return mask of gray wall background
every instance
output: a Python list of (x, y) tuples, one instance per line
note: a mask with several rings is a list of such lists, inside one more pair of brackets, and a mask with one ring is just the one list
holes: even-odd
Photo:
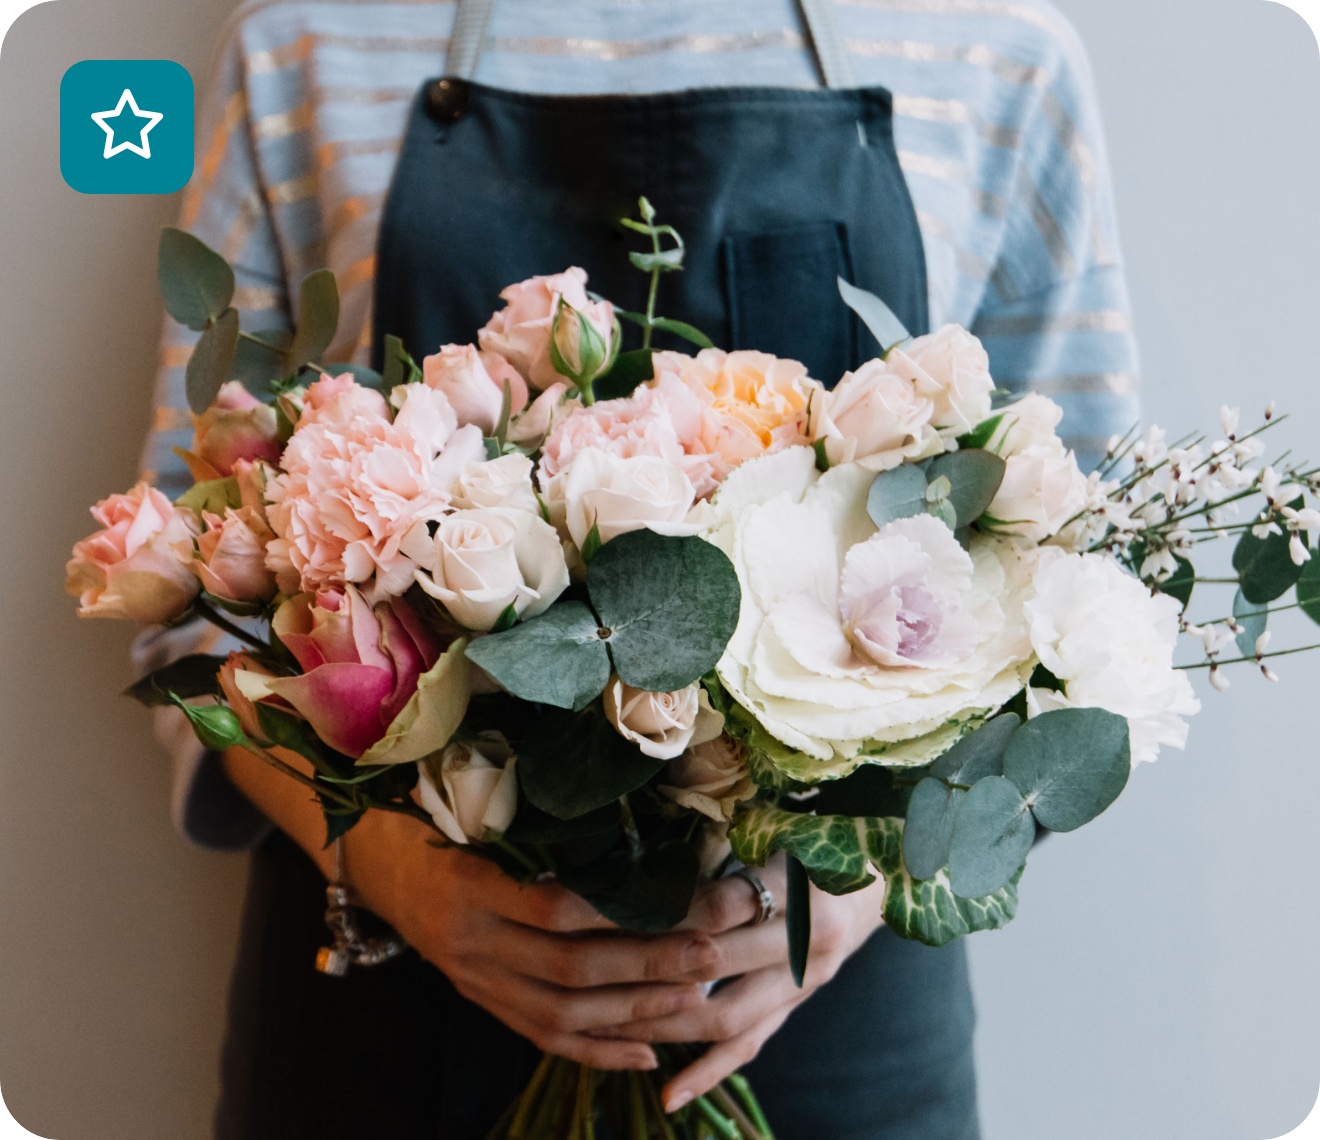
[[(190, 851), (168, 829), (166, 768), (140, 712), (114, 694), (128, 680), (126, 627), (76, 622), (59, 586), (69, 544), (88, 530), (86, 504), (131, 482), (148, 417), (159, 317), (153, 281), (153, 232), (177, 210), (172, 199), (79, 197), (58, 177), (58, 80), (82, 57), (173, 57), (204, 77), (215, 36), (233, 0), (59, 0), (24, 14), (5, 41), (0, 76), (0, 330), (3, 662), (0, 721), (0, 1083), (11, 1112), (33, 1132), (60, 1140), (166, 1140), (206, 1136), (214, 1098), (225, 987), (241, 897), (244, 860)], [(1188, 750), (1137, 771), (1131, 792), (1092, 827), (1039, 848), (1024, 882), (1021, 917), (1006, 931), (973, 939), (986, 1140), (1263, 1140), (1287, 1132), (1308, 1114), (1320, 1080), (1320, 981), (1314, 968), (1320, 874), (1320, 761), (1313, 732), (1320, 658), (1284, 660), (1278, 687), (1244, 671), (1225, 697), (1208, 692)], [(1285, 425), (1286, 442), (1320, 459), (1316, 337), (1320, 300), (1320, 227), (1314, 207), (1320, 172), (1320, 62), (1314, 38), (1296, 14), (1259, 0), (1057, 0), (1089, 45), (1105, 112), (1152, 420), (1174, 427), (1212, 426), (1221, 401), (1256, 407), (1272, 397), (1311, 425), (1310, 437)], [(1299, 621), (1290, 640), (1313, 636)]]

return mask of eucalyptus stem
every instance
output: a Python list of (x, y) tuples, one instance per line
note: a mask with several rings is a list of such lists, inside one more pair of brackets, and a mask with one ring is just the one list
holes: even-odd
[(194, 603), (194, 613), (230, 635), (252, 647), (262, 651), (269, 651), (269, 645), (227, 618), (207, 602), (199, 597)]
[[(649, 349), (652, 341), (654, 316), (658, 295), (658, 288), (661, 272), (658, 267), (652, 270), (648, 293), (646, 317), (643, 334), (643, 350)], [(653, 247), (655, 254), (660, 252), (659, 234), (652, 234)]]

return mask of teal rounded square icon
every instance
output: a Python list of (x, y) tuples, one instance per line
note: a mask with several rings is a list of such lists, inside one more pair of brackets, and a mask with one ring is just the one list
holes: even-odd
[(60, 93), (60, 160), (62, 177), (71, 188), (84, 194), (170, 194), (182, 188), (191, 179), (194, 163), (194, 84), (185, 67), (171, 60), (84, 60), (69, 68), (62, 79)]

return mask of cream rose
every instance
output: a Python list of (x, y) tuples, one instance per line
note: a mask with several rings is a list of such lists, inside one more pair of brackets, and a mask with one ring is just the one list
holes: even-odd
[(563, 549), (555, 530), (536, 514), (503, 508), (480, 508), (450, 513), (440, 521), (428, 552), (419, 561), (422, 568), (416, 572), (416, 580), (423, 590), (442, 603), (456, 622), (473, 631), (489, 631), (510, 605), (520, 617), (532, 617), (544, 611), (568, 587), (569, 577)]
[(503, 405), (504, 385), (509, 385), (511, 414), (517, 414), (527, 405), (528, 389), (523, 377), (501, 356), (492, 352), (479, 352), (473, 345), (444, 345), (438, 353), (423, 359), (423, 375), (425, 384), (444, 393), (455, 412), (460, 425), (476, 424), (486, 436), (492, 435), (498, 424)]
[(711, 707), (706, 691), (697, 683), (675, 692), (651, 692), (634, 688), (614, 676), (604, 692), (603, 701), (607, 718), (621, 735), (636, 745), (646, 755), (656, 759), (667, 760), (675, 758), (691, 745), (704, 743), (723, 731), (723, 717)]
[(945, 325), (934, 333), (917, 338), (905, 345), (891, 350), (886, 362), (890, 370), (912, 381), (920, 394), (933, 400), (934, 409), (931, 421), (946, 441), (968, 432), (990, 416), (991, 398), (995, 385), (990, 373), (988, 357), (980, 341), (968, 331), (957, 325)]
[(722, 735), (691, 747), (667, 766), (664, 783), (657, 787), (660, 792), (683, 807), (696, 811), (718, 822), (730, 821), (738, 803), (753, 798), (757, 789), (750, 775), (743, 745), (727, 736)]
[(988, 446), (1005, 460), (1005, 476), (988, 510), (996, 530), (1039, 542), (1055, 536), (1088, 504), (1090, 497), (1087, 478), (1081, 471), (1072, 452), (1065, 449), (1056, 431), (1063, 414), (1057, 403), (1033, 393), (1009, 406)]
[(1185, 719), (1201, 708), (1185, 673), (1172, 667), (1181, 607), (1175, 598), (1152, 592), (1106, 556), (1094, 554), (1066, 554), (1047, 549), (1042, 556), (1048, 560), (1036, 576), (1034, 595), (1024, 606), (1033, 646), (1042, 664), (1065, 685), (1062, 693), (1044, 689), (1028, 690), (1030, 715), (1063, 707), (1098, 707), (1128, 718), (1133, 764), (1155, 759), (1161, 745), (1183, 748), (1189, 731)]
[(824, 397), (824, 410), (817, 427), (818, 436), (825, 441), (827, 455), (832, 465), (856, 461), (874, 471), (888, 470), (908, 460), (939, 454), (944, 447), (931, 421), (935, 408), (934, 399), (921, 393), (912, 379), (890, 369), (885, 362), (874, 360), (849, 373)]
[(562, 508), (565, 526), (573, 542), (582, 550), (594, 525), (603, 543), (630, 531), (648, 528), (667, 535), (694, 533), (696, 526), (685, 521), (695, 502), (695, 488), (682, 470), (668, 461), (648, 456), (622, 457), (592, 448), (579, 452), (565, 470), (550, 480), (545, 492), (553, 507)]
[(528, 457), (516, 452), (492, 460), (474, 464), (460, 475), (453, 489), (452, 505), (459, 509), (490, 508), (497, 507), (539, 513), (540, 508), (533, 482), (533, 463)]
[(422, 806), (430, 814), (436, 825), (450, 840), (460, 845), (497, 837), (509, 827), (517, 811), (516, 760), (502, 735), (490, 732), (475, 742), (450, 743), (439, 756), (420, 761), (418, 791)]
[(1030, 593), (1030, 569), (1039, 553), (1029, 543), (977, 535), (966, 553), (933, 517), (906, 519), (878, 531), (867, 515), (866, 500), (875, 473), (855, 463), (818, 474), (811, 448), (799, 448), (749, 463), (733, 473), (712, 502), (718, 523), (707, 533), (733, 560), (743, 590), (739, 624), (716, 670), (727, 690), (772, 736), (803, 755), (804, 774), (817, 778), (845, 773), (869, 757), (883, 757), (886, 764), (920, 764), (932, 759), (956, 739), (963, 725), (1000, 706), (1021, 689), (1035, 661), (1021, 606)]

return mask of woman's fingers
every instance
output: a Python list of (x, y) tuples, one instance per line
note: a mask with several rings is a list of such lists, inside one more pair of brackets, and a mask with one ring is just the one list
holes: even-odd
[[(733, 874), (700, 886), (687, 916), (680, 928), (700, 930), (709, 933), (720, 933), (748, 924), (760, 914), (761, 908), (758, 892), (743, 875)], [(766, 867), (750, 869), (769, 891), (775, 900), (778, 911), (783, 912), (786, 896), (786, 877), (781, 860), (772, 860)]]
[(567, 937), (505, 922), (481, 953), (494, 953), (514, 971), (569, 989), (642, 983), (707, 981), (715, 978), (720, 956), (709, 937), (703, 934), (679, 933), (650, 937), (608, 934)]
[(792, 1009), (786, 1008), (775, 1012), (745, 1032), (726, 1041), (719, 1042), (711, 1046), (706, 1053), (680, 1072), (666, 1084), (662, 1091), (662, 1102), (667, 1113), (677, 1111), (696, 1097), (705, 1095), (725, 1078), (754, 1059), (764, 1044), (780, 1027)]
[(462, 890), (470, 899), (474, 908), (492, 912), (512, 922), (552, 932), (600, 931), (615, 928), (614, 924), (602, 916), (583, 899), (556, 883), (522, 884), (512, 878), (490, 861), (462, 850), (446, 849), (453, 861), (444, 873), (462, 876)]

